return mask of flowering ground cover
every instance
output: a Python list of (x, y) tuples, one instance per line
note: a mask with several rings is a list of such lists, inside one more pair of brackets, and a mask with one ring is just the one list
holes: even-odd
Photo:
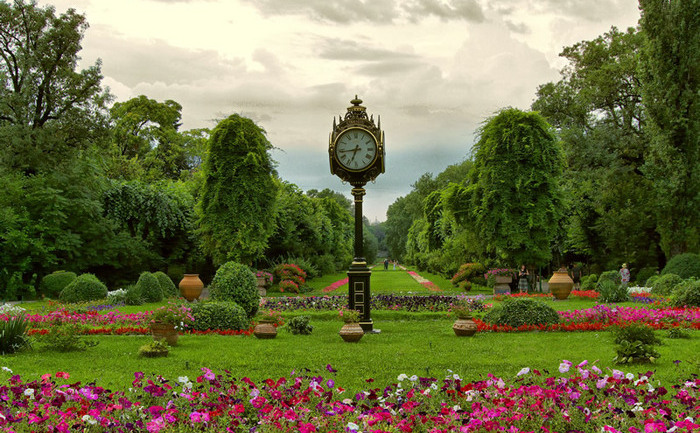
[(437, 291), (435, 292), (443, 291), (436, 284), (412, 271), (407, 271), (408, 274), (413, 278), (420, 284), (428, 289), (432, 291)]
[(204, 366), (196, 379), (181, 375), (176, 379), (136, 372), (128, 389), (108, 390), (96, 383), (84, 385), (70, 380), (70, 373), (43, 374), (40, 380), (26, 381), (4, 366), (3, 373), (10, 378), (0, 389), (0, 428), (7, 432), (35, 429), (48, 432), (91, 431), (116, 432), (206, 431), (253, 432), (365, 432), (378, 433), (423, 431), (432, 433), (453, 432), (578, 432), (591, 431), (636, 433), (673, 431), (682, 432), (700, 431), (697, 417), (700, 412), (700, 378), (690, 378), (671, 384), (658, 384), (651, 371), (637, 375), (616, 370), (604, 371), (584, 360), (573, 369), (570, 361), (561, 361), (559, 376), (550, 376), (529, 367), (522, 368), (515, 377), (504, 378), (491, 374), (478, 381), (463, 380), (459, 375), (450, 373), (442, 380), (399, 373), (394, 382), (384, 387), (372, 387), (353, 394), (346, 391), (335, 377), (335, 370), (329, 363), (323, 373), (297, 375), (254, 381), (246, 377), (235, 377), (229, 372), (216, 373)]

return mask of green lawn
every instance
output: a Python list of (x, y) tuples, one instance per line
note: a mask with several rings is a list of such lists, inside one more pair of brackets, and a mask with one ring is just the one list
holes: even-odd
[[(659, 349), (661, 357), (656, 364), (617, 368), (611, 363), (614, 353), (609, 334), (592, 332), (572, 333), (481, 333), (473, 337), (456, 337), (451, 329), (452, 320), (433, 314), (418, 320), (382, 320), (380, 313), (375, 316), (375, 328), (381, 329), (381, 334), (367, 335), (357, 344), (345, 343), (337, 334), (342, 324), (338, 321), (312, 320), (314, 331), (310, 336), (296, 336), (281, 330), (275, 340), (259, 340), (251, 336), (181, 335), (178, 343), (167, 358), (144, 359), (137, 356), (138, 347), (150, 341), (150, 336), (102, 336), (93, 338), (100, 344), (83, 352), (59, 353), (37, 350), (0, 357), (0, 366), (7, 366), (26, 380), (36, 379), (48, 372), (67, 371), (73, 380), (87, 383), (95, 381), (101, 386), (118, 389), (128, 386), (135, 372), (156, 373), (172, 379), (185, 375), (193, 378), (200, 374), (200, 367), (231, 371), (237, 377), (247, 376), (255, 380), (285, 376), (304, 368), (321, 371), (328, 363), (338, 370), (337, 379), (339, 385), (352, 390), (367, 388), (366, 379), (374, 378), (378, 388), (393, 382), (400, 373), (442, 378), (450, 371), (470, 380), (484, 379), (488, 373), (511, 378), (524, 366), (555, 373), (562, 358), (577, 363), (583, 360), (596, 361), (600, 368), (615, 368), (633, 372), (656, 371), (656, 377), (664, 383), (676, 382), (685, 376), (692, 360), (697, 370), (697, 353), (691, 348), (700, 336), (700, 332), (694, 331), (690, 341), (663, 338), (664, 344)], [(673, 360), (682, 360), (678, 366)]]

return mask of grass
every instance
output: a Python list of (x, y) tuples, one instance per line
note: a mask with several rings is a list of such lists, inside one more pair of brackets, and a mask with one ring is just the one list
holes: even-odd
[[(172, 379), (185, 375), (192, 379), (202, 373), (200, 367), (231, 371), (235, 377), (249, 377), (254, 380), (283, 377), (305, 368), (322, 372), (328, 363), (338, 370), (336, 379), (339, 385), (353, 391), (386, 385), (395, 381), (399, 373), (442, 378), (450, 371), (470, 380), (484, 379), (489, 372), (504, 377), (513, 377), (523, 366), (555, 373), (561, 359), (567, 359), (575, 363), (586, 359), (602, 368), (608, 367), (634, 372), (656, 371), (656, 378), (669, 385), (685, 378), (684, 365), (691, 369), (693, 359), (697, 370), (697, 355), (688, 340), (663, 339), (664, 343), (659, 349), (662, 358), (655, 364), (620, 368), (612, 364), (614, 352), (610, 334), (606, 332), (558, 333), (481, 333), (471, 338), (458, 338), (452, 333), (452, 319), (438, 318), (433, 313), (418, 320), (382, 320), (380, 313), (375, 318), (375, 328), (381, 329), (381, 334), (367, 335), (357, 344), (344, 343), (337, 334), (342, 322), (311, 319), (315, 329), (310, 336), (293, 335), (281, 329), (275, 340), (259, 340), (251, 336), (181, 335), (178, 343), (167, 358), (138, 358), (138, 348), (150, 340), (151, 336), (102, 336), (92, 338), (100, 344), (83, 352), (58, 353), (36, 350), (0, 357), (0, 366), (7, 366), (26, 380), (38, 379), (42, 374), (65, 371), (71, 374), (71, 380), (86, 383), (96, 381), (98, 385), (116, 390), (125, 388), (133, 379), (133, 372), (157, 373)], [(696, 341), (700, 333), (693, 330), (692, 339)], [(374, 378), (376, 383), (369, 385), (364, 380)], [(678, 366), (673, 360), (682, 360)]]

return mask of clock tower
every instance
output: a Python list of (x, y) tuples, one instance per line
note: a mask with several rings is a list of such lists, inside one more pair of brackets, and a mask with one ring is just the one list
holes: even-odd
[(355, 220), (354, 259), (348, 271), (349, 287), (349, 307), (360, 312), (360, 324), (365, 332), (375, 332), (370, 314), (370, 279), (371, 273), (363, 254), (363, 219), (362, 206), (366, 183), (375, 180), (378, 175), (384, 172), (384, 160), (385, 156), (384, 137), (379, 116), (376, 125), (372, 116), (368, 116), (361, 100), (356, 95), (344, 116), (339, 116), (338, 123), (333, 118), (333, 127), (329, 139), (329, 156), (331, 173), (353, 186), (352, 193), (354, 198)]

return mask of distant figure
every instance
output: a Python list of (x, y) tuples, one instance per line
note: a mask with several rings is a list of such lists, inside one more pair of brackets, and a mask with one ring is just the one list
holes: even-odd
[(580, 282), (581, 278), (582, 270), (578, 263), (575, 263), (571, 271), (571, 276), (574, 283), (574, 289), (577, 290), (580, 288)]
[(622, 267), (620, 270), (620, 274), (621, 282), (626, 288), (629, 283), (630, 279), (630, 272), (626, 263), (623, 263)]
[(388, 270), (389, 259), (387, 257), (384, 261), (384, 269), (387, 270)]
[(518, 289), (520, 293), (527, 293), (529, 288), (528, 279), (529, 273), (525, 265), (522, 265), (520, 270), (518, 274), (518, 279), (519, 283), (518, 285)]
[(393, 270), (396, 270), (397, 260), (394, 260), (393, 263)]

